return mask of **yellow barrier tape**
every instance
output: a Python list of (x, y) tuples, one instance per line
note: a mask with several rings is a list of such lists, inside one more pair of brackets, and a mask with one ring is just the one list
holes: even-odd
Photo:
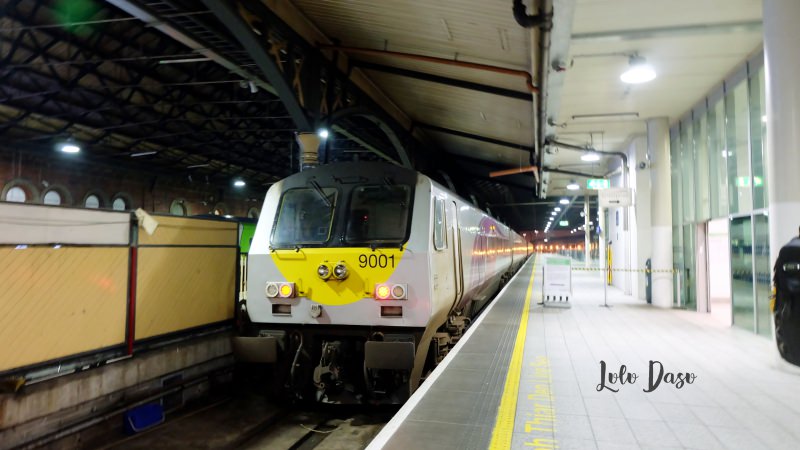
[(593, 268), (577, 267), (573, 267), (572, 270), (581, 271), (596, 271), (629, 272), (634, 272), (657, 273), (675, 273), (680, 271), (674, 269), (635, 269), (613, 268), (608, 269), (602, 268)]

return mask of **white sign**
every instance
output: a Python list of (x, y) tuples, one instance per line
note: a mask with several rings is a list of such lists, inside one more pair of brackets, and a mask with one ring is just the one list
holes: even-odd
[(599, 195), (599, 203), (601, 208), (620, 207), (625, 207), (632, 206), (632, 190), (629, 188), (609, 188), (598, 191)]
[(558, 300), (567, 301), (572, 294), (571, 285), (571, 263), (570, 258), (554, 256), (548, 256), (545, 260), (545, 264), (543, 270), (543, 298), (545, 301), (552, 300)]

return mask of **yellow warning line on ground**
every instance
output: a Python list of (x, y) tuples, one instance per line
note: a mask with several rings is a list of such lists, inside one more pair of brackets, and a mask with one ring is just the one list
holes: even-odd
[(534, 261), (521, 318), (507, 375), (489, 448), (493, 450), (510, 449), (513, 434), (523, 358), (527, 329), (529, 309), (533, 290), (533, 284), (536, 265)]

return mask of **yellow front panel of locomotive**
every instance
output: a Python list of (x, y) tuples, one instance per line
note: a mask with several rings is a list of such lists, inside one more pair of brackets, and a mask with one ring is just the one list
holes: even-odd
[[(296, 284), (297, 296), (308, 298), (317, 303), (334, 306), (351, 304), (366, 297), (372, 297), (375, 284), (387, 282), (399, 264), (406, 250), (398, 248), (380, 248), (373, 250), (366, 248), (304, 248), (297, 250), (276, 250), (271, 253), (273, 261), (285, 280)], [(338, 263), (345, 263), (349, 275), (343, 280), (336, 280), (332, 274), (327, 280), (322, 279), (317, 272), (320, 265), (327, 264), (332, 270)]]

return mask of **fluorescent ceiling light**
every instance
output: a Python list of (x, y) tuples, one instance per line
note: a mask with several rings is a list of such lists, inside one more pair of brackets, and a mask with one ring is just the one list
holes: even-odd
[(566, 187), (567, 190), (578, 190), (580, 189), (580, 185), (578, 184), (573, 180), (571, 180), (569, 184)]
[(73, 142), (65, 142), (67, 143), (62, 143), (59, 147), (60, 151), (64, 152), (65, 153), (79, 153), (81, 150), (80, 146), (77, 145)]
[(322, 128), (318, 130), (318, 136), (323, 139), (327, 139), (329, 136), (329, 131), (327, 130), (328, 129)]
[(133, 157), (138, 157), (151, 155), (159, 153), (156, 151), (144, 151), (146, 152), (141, 152), (133, 153), (129, 156)]
[(208, 163), (204, 163), (206, 164), (200, 164), (190, 165), (186, 167), (189, 169), (198, 168), (207, 167), (211, 165)]
[(559, 203), (565, 205), (570, 203), (569, 199), (565, 198), (563, 198), (559, 200)]
[(629, 63), (630, 65), (629, 69), (620, 75), (620, 80), (626, 83), (633, 84), (638, 84), (651, 81), (656, 78), (656, 71), (648, 64), (644, 58), (635, 55), (630, 57)]
[(587, 162), (594, 162), (599, 160), (600, 156), (596, 153), (587, 153), (581, 156), (581, 160)]
[(196, 58), (169, 59), (161, 60), (160, 59), (159, 64), (173, 64), (186, 63), (199, 62), (210, 61), (212, 58), (204, 57), (198, 57)]
[(559, 207), (555, 207), (554, 210), (558, 212), (562, 211), (561, 210), (561, 208)]
[(234, 184), (235, 187), (244, 187), (246, 184), (246, 182), (242, 180), (235, 180), (233, 184)]

